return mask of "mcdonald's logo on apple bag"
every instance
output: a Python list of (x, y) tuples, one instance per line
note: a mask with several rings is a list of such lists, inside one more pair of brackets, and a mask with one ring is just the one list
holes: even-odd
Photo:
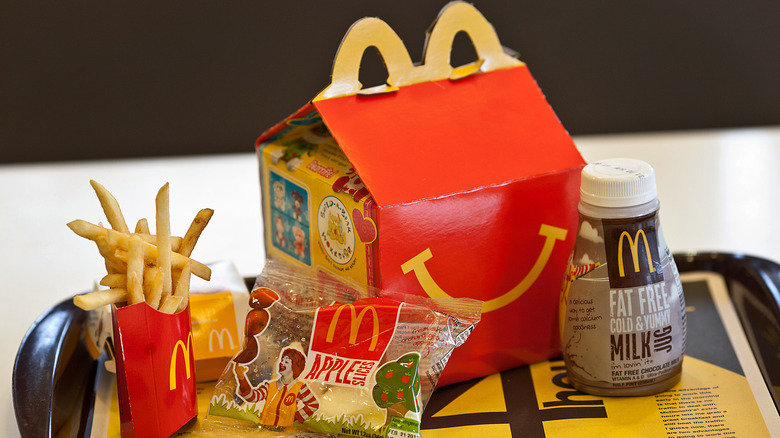
[(372, 328), (370, 342), (368, 350), (372, 351), (376, 350), (380, 328), (377, 311), (374, 306), (364, 306), (358, 313), (354, 305), (350, 304), (346, 304), (338, 307), (335, 312), (329, 326), (326, 337), (326, 342), (334, 343), (335, 332), (340, 315), (345, 308), (349, 308), (349, 331), (348, 344), (353, 345), (357, 344), (357, 336), (365, 315), (370, 311), (373, 318), (370, 320)]
[(366, 387), (370, 384), (369, 379), (385, 352), (394, 335), (402, 303), (382, 298), (370, 298), (347, 304), (336, 304), (318, 309), (314, 322), (305, 375), (305, 380), (315, 380), (330, 384), (357, 387)]
[(353, 357), (374, 360), (379, 360), (384, 353), (394, 333), (401, 302), (379, 298), (370, 298), (347, 304), (338, 304), (320, 308), (317, 313), (312, 336), (312, 349), (338, 356)]

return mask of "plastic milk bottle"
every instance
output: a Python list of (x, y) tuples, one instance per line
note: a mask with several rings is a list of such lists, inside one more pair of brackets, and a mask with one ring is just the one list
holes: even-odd
[(569, 380), (576, 389), (593, 395), (614, 396), (653, 395), (674, 386), (680, 379), (686, 340), (685, 301), (678, 271), (662, 234), (658, 213), (659, 208), (653, 168), (647, 163), (633, 159), (611, 159), (589, 164), (582, 170), (578, 233), (562, 286), (560, 316), (563, 355)]

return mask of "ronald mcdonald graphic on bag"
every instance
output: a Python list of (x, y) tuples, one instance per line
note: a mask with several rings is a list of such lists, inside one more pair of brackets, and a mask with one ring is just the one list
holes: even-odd
[(279, 375), (278, 379), (264, 382), (256, 387), (252, 387), (246, 376), (247, 367), (237, 363), (234, 369), (239, 386), (237, 393), (243, 400), (252, 403), (264, 402), (260, 421), (262, 425), (287, 427), (293, 425), (296, 420), (302, 423), (314, 413), (319, 407), (319, 403), (310, 389), (298, 378), (306, 366), (305, 354), (294, 348), (288, 347), (281, 351), (277, 370)]

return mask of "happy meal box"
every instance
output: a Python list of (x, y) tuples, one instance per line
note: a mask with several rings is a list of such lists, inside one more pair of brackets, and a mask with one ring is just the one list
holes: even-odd
[[(414, 64), (399, 37), (386, 23), (376, 18), (361, 19), (348, 30), (335, 58), (331, 84), (304, 107), (263, 134), (256, 143), (260, 166), (267, 255), (383, 289), (434, 297), (467, 297), (483, 300), (483, 319), (467, 344), (454, 353), (440, 384), (454, 383), (558, 355), (557, 307), (560, 284), (575, 236), (580, 167), (585, 163), (523, 62), (505, 53), (491, 25), (471, 4), (455, 2), (445, 6), (427, 36), (424, 63)], [(386, 63), (388, 76), (386, 85), (365, 89), (357, 82), (363, 52), (370, 46), (376, 47)], [(451, 46), (457, 32), (464, 32), (472, 41), (479, 60), (457, 68), (450, 65)]]

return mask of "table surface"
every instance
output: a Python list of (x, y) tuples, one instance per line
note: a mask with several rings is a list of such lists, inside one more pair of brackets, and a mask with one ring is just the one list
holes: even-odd
[[(5, 338), (0, 347), (0, 436), (18, 436), (11, 395), (11, 378), (14, 359), (23, 336), (34, 321), (49, 308), (78, 292), (89, 290), (104, 268), (94, 245), (72, 233), (65, 224), (75, 219), (107, 222), (88, 182), (92, 178), (107, 187), (117, 198), (129, 224), (144, 216), (154, 223), (154, 197), (162, 184), (170, 182), (172, 234), (183, 235), (197, 211), (208, 206), (216, 211), (192, 257), (204, 262), (232, 259), (242, 276), (255, 276), (263, 266), (264, 254), (258, 168), (252, 148), (246, 154), (105, 161), (4, 165), (0, 166), (0, 235), (0, 273), (3, 282), (0, 327)], [(629, 157), (645, 160), (655, 167), (664, 234), (672, 252), (709, 251), (740, 253), (780, 261), (780, 144), (780, 127), (574, 137), (575, 142), (587, 162), (613, 157)]]

